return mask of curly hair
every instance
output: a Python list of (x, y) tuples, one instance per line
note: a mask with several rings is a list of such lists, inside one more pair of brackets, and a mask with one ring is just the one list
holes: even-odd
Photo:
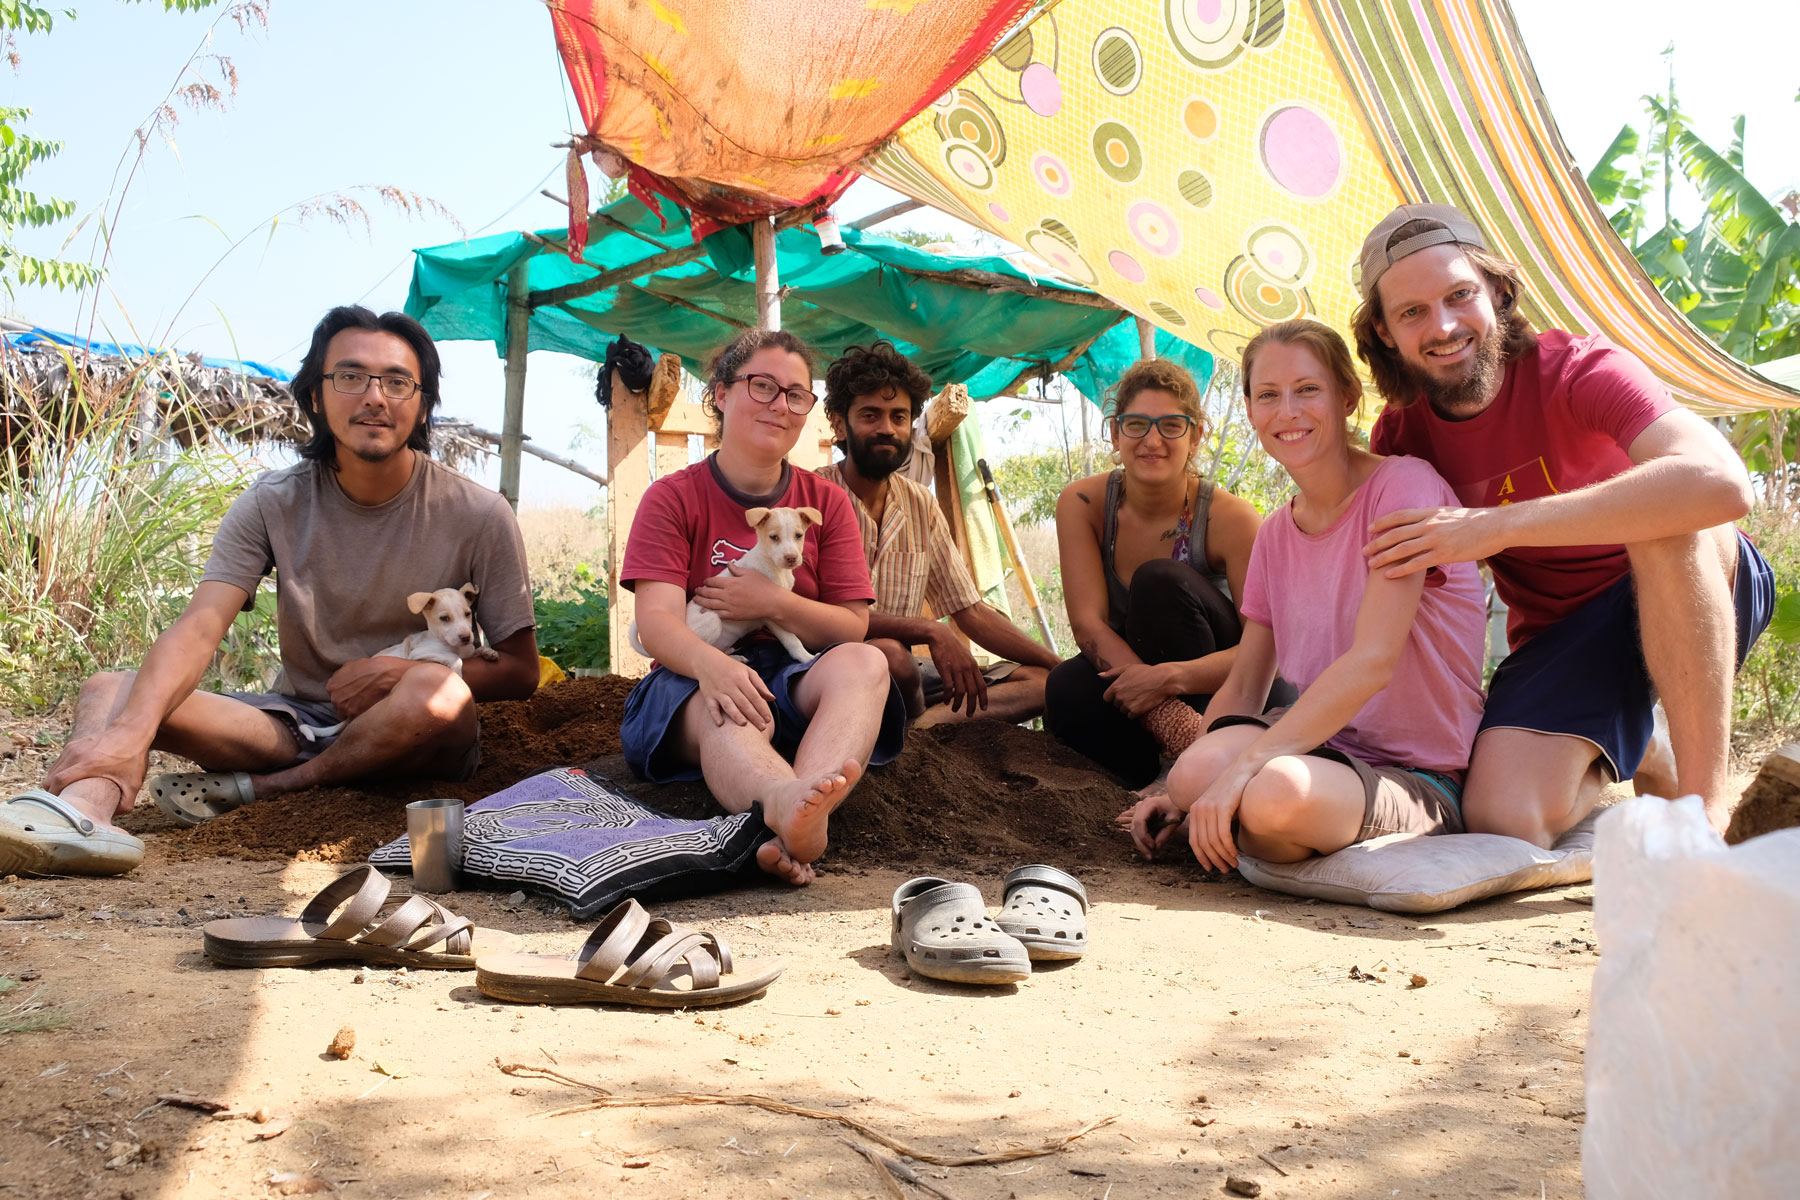
[(1212, 433), (1204, 411), (1200, 388), (1193, 376), (1186, 368), (1170, 359), (1141, 359), (1127, 368), (1108, 392), (1102, 407), (1110, 437), (1110, 427), (1117, 417), (1130, 411), (1130, 405), (1140, 393), (1149, 390), (1161, 390), (1174, 396), (1181, 412), (1193, 421), (1193, 437), (1187, 464), (1191, 469), (1202, 445)]
[[(1354, 312), (1351, 324), (1358, 357), (1367, 365), (1377, 390), (1385, 401), (1399, 409), (1415, 402), (1420, 391), (1399, 351), (1383, 342), (1377, 326), (1384, 322), (1379, 282), (1371, 295)], [(1482, 274), (1494, 296), (1494, 307), (1502, 332), (1502, 363), (1510, 363), (1534, 347), (1537, 339), (1519, 308), (1523, 292), (1523, 274), (1517, 266), (1484, 250), (1466, 245), (1457, 245), (1464, 257)], [(1391, 247), (1427, 231), (1443, 228), (1441, 223), (1424, 219), (1411, 221), (1397, 228), (1387, 241)]]
[(716, 402), (717, 391), (735, 381), (746, 362), (761, 349), (775, 347), (799, 356), (806, 365), (809, 386), (816, 364), (816, 355), (803, 340), (788, 331), (751, 328), (745, 330), (714, 352), (709, 362), (707, 383), (702, 407), (717, 421), (721, 436), (723, 431), (723, 415)]
[(1360, 408), (1364, 392), (1363, 384), (1357, 374), (1348, 347), (1341, 335), (1328, 326), (1310, 319), (1291, 319), (1265, 328), (1252, 337), (1241, 353), (1241, 378), (1245, 399), (1251, 397), (1253, 364), (1260, 351), (1271, 345), (1300, 345), (1310, 350), (1331, 376), (1342, 398), (1356, 401), (1352, 412)]
[(302, 459), (336, 465), (336, 442), (319, 402), (329, 346), (335, 335), (350, 329), (393, 334), (408, 344), (419, 362), (421, 400), (419, 422), (405, 443), (408, 448), (427, 454), (431, 452), (430, 420), (440, 400), (441, 359), (431, 336), (416, 319), (395, 310), (377, 316), (371, 309), (357, 305), (343, 305), (330, 309), (315, 327), (307, 353), (290, 384), (291, 392), (313, 428), (312, 437), (297, 451)]
[(858, 396), (876, 395), (891, 399), (903, 394), (909, 399), (912, 416), (916, 420), (931, 392), (932, 378), (906, 357), (890, 341), (880, 340), (867, 347), (851, 346), (826, 369), (825, 380), (826, 386), (824, 402), (828, 413), (847, 419), (850, 406)]

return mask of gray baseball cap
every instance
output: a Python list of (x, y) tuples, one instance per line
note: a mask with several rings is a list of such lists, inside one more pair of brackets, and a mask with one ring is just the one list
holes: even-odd
[[(1394, 263), (1430, 246), (1451, 243), (1487, 250), (1487, 244), (1479, 228), (1461, 211), (1451, 206), (1434, 204), (1413, 204), (1396, 207), (1368, 235), (1361, 248), (1359, 286), (1363, 299), (1372, 298), (1377, 281)], [(1400, 227), (1415, 220), (1436, 222), (1441, 228), (1427, 230), (1389, 247), (1388, 242)]]

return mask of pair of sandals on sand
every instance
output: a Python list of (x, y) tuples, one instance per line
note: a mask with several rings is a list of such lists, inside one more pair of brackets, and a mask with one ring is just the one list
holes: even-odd
[(202, 929), (207, 958), (222, 966), (253, 967), (296, 966), (343, 961), (409, 968), (475, 969), (478, 990), (492, 998), (527, 1003), (612, 1003), (661, 1008), (684, 1008), (725, 1004), (761, 994), (783, 973), (779, 959), (735, 961), (726, 943), (711, 932), (690, 929), (650, 915), (636, 900), (625, 900), (608, 913), (574, 956), (523, 954), (521, 938), (509, 932), (483, 928), (416, 893), (385, 917), (380, 915), (390, 891), (390, 880), (365, 864), (339, 877), (312, 898), (298, 917), (251, 917), (214, 920)]
[(916, 975), (961, 983), (999, 985), (1016, 983), (1030, 977), (1032, 961), (1074, 960), (1083, 957), (1087, 946), (1087, 894), (1076, 878), (1054, 867), (1040, 864), (1016, 868), (1005, 877), (1000, 915), (990, 919), (980, 891), (972, 884), (922, 876), (903, 883), (895, 892), (891, 908), (891, 944)]
[[(122, 830), (95, 821), (59, 795), (34, 787), (0, 802), (0, 874), (111, 876), (126, 873), (141, 864), (145, 850), (142, 840)], [(199, 825), (254, 799), (247, 773), (219, 773), (160, 774), (149, 782), (151, 794), (160, 808), (183, 825)]]

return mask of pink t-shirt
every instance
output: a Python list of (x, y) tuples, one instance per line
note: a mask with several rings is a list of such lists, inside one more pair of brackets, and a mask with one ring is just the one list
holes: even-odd
[[(1371, 447), (1376, 453), (1417, 456), (1432, 464), (1453, 489), (1462, 507), (1492, 507), (1573, 490), (1617, 476), (1633, 465), (1626, 449), (1647, 426), (1678, 406), (1641, 360), (1598, 335), (1578, 337), (1560, 329), (1540, 334), (1537, 347), (1509, 365), (1499, 394), (1487, 410), (1466, 421), (1447, 421), (1422, 399), (1403, 409), (1388, 405), (1372, 430)], [(1629, 561), (1622, 545), (1512, 548), (1489, 559), (1499, 593), (1509, 607), (1508, 639), (1513, 648), (1575, 611), (1629, 573)]]
[(690, 598), (700, 585), (756, 545), (756, 535), (743, 515), (748, 507), (812, 507), (820, 512), (823, 522), (807, 531), (801, 566), (795, 571), (795, 594), (827, 603), (874, 599), (859, 526), (843, 490), (805, 469), (791, 468), (787, 487), (774, 499), (743, 496), (723, 481), (710, 458), (656, 480), (646, 491), (635, 515), (620, 570), (620, 582), (632, 590), (640, 579), (681, 585)]
[[(1372, 520), (1397, 509), (1455, 504), (1450, 490), (1429, 464), (1411, 457), (1388, 457), (1375, 468), (1339, 519), (1322, 534), (1304, 534), (1293, 519), (1291, 502), (1265, 520), (1255, 540), (1240, 608), (1243, 618), (1272, 629), (1281, 675), (1303, 691), (1353, 646), (1356, 618), (1369, 572), (1363, 550)], [(1484, 593), (1475, 564), (1463, 562), (1432, 569), (1390, 685), (1375, 695), (1326, 745), (1374, 764), (1423, 768), (1458, 776), (1466, 769), (1483, 707), (1482, 674), (1485, 621)]]

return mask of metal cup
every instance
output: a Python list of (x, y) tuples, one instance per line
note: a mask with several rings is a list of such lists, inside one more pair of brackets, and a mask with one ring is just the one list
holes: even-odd
[(465, 806), (463, 800), (440, 798), (416, 801), (406, 804), (409, 843), (413, 870), (413, 888), (415, 892), (440, 893), (456, 890), (461, 864)]

